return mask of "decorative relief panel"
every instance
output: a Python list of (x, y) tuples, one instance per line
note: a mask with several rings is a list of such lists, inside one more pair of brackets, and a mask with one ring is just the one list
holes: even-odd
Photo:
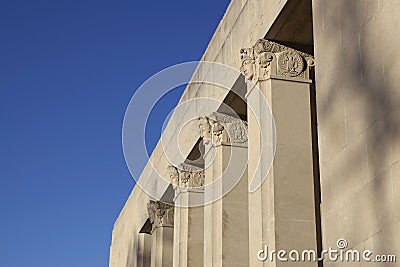
[(282, 45), (269, 40), (259, 39), (253, 47), (249, 48), (242, 48), (240, 52), (242, 61), (241, 70), (242, 74), (246, 77), (246, 79), (254, 82), (266, 79), (274, 75), (284, 77), (307, 79), (309, 79), (309, 68), (314, 66), (314, 58), (308, 54)]
[(170, 166), (168, 167), (169, 175), (172, 184), (174, 189), (177, 189), (178, 187), (185, 188), (198, 188), (204, 186), (204, 170), (198, 167), (189, 164), (181, 163), (178, 167)]
[(304, 67), (303, 58), (297, 53), (294, 51), (288, 50), (281, 53), (278, 58), (278, 71), (280, 75), (285, 76), (295, 77), (300, 75), (304, 69)]
[(173, 226), (174, 224), (174, 206), (168, 204), (160, 201), (156, 201), (150, 200), (150, 201), (147, 205), (148, 215), (149, 213), (149, 219), (152, 225), (152, 229), (157, 228), (155, 227), (169, 226)]
[[(224, 144), (236, 145), (240, 145), (247, 146), (247, 122), (240, 120), (242, 119), (237, 118), (221, 113), (217, 112), (213, 112), (207, 117), (203, 117), (199, 118), (199, 124), (200, 136), (203, 140), (206, 145), (210, 144), (211, 141), (213, 146)], [(208, 135), (204, 135), (204, 129), (208, 129)]]

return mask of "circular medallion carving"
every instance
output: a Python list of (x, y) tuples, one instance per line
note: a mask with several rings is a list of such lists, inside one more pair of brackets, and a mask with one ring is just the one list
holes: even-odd
[(228, 128), (229, 131), (229, 135), (231, 139), (232, 143), (245, 143), (247, 140), (247, 131), (242, 121), (239, 121), (231, 123)]
[(284, 76), (288, 76), (293, 77), (297, 76), (302, 72), (304, 67), (304, 63), (302, 57), (296, 52), (291, 50), (287, 50), (287, 51), (282, 52), (280, 56), (279, 55), (278, 64), (279, 72)]

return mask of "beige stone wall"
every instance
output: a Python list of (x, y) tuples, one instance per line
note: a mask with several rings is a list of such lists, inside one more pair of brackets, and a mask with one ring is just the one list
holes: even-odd
[[(316, 65), (316, 85), (320, 170), (321, 179), (323, 248), (331, 247), (335, 248), (337, 239), (346, 238), (350, 247), (372, 250), (376, 253), (391, 254), (399, 253), (400, 248), (400, 89), (396, 84), (400, 70), (400, 54), (397, 47), (400, 42), (400, 5), (399, 1), (379, 0), (313, 0), (314, 46)], [(203, 60), (223, 63), (235, 68), (240, 68), (239, 50), (243, 47), (249, 47), (266, 35), (287, 1), (279, 0), (233, 0), (204, 53)], [(110, 251), (110, 267), (137, 266), (137, 255), (138, 233), (148, 217), (146, 205), (149, 198), (139, 187), (135, 187), (115, 223)], [(203, 96), (222, 101), (227, 96), (228, 91), (215, 86), (200, 84), (187, 86), (181, 101)], [(197, 125), (189, 124), (180, 134), (179, 145), (184, 154), (188, 155), (199, 138)], [(169, 163), (159, 142), (153, 153), (150, 160), (166, 178)], [(140, 177), (159, 191), (161, 196), (165, 189), (165, 184), (157, 184), (150, 162)], [(174, 125), (168, 125), (163, 135), (167, 141), (179, 131)], [(193, 106), (193, 110), (203, 110), (205, 114), (216, 111), (219, 106)], [(196, 76), (207, 76), (209, 71), (199, 66)], [(344, 266), (339, 263), (327, 263), (323, 266)], [(179, 151), (174, 147), (167, 147), (172, 151)]]
[[(400, 8), (399, 1), (368, 0), (313, 0), (313, 7), (315, 56), (316, 60), (316, 82), (322, 203), (323, 247), (335, 246), (337, 238), (346, 238), (350, 246), (359, 249), (370, 249), (377, 253), (387, 253), (398, 254), (400, 250), (400, 109), (400, 89), (398, 85), (400, 70), (400, 53), (398, 47), (400, 40)], [(323, 266), (338, 266), (332, 263)]]
[(132, 192), (125, 205), (114, 224), (114, 227), (112, 233), (112, 243), (110, 249), (109, 267), (130, 267), (137, 266), (138, 247), (139, 237), (139, 231), (148, 218), (146, 203), (148, 204), (149, 198), (139, 187), (135, 187)]
[[(281, 0), (234, 0), (230, 4), (224, 16), (216, 30), (201, 60), (206, 61), (222, 63), (234, 68), (239, 69), (241, 65), (240, 55), (239, 52), (241, 48), (251, 46), (259, 39), (264, 37), (287, 1)], [(217, 86), (198, 84), (188, 85), (180, 101), (201, 97), (207, 97), (221, 101), (227, 96), (228, 91)], [(182, 144), (181, 148), (183, 152), (188, 154), (198, 139), (198, 134), (192, 129), (187, 130), (185, 134), (186, 140), (182, 140)], [(159, 143), (155, 149), (151, 158), (160, 165), (163, 164), (168, 165), (163, 156), (163, 149)], [(195, 74), (195, 77), (203, 77), (208, 75), (210, 70), (204, 69), (200, 66)], [(217, 110), (218, 107), (192, 107), (195, 109), (203, 109), (206, 115)], [(180, 129), (176, 129), (172, 124), (170, 128), (166, 129), (167, 133), (162, 135), (165, 136), (177, 134)]]
[[(239, 51), (243, 47), (248, 47), (254, 44), (257, 39), (263, 38), (270, 27), (287, 1), (283, 0), (233, 0), (229, 6), (201, 60), (223, 63), (229, 66), (239, 69), (241, 63)], [(146, 204), (150, 198), (139, 188), (135, 187), (115, 223), (112, 236), (112, 243), (110, 249), (109, 267), (137, 266), (136, 260), (137, 254), (138, 232), (148, 218)], [(210, 97), (222, 102), (228, 94), (228, 90), (215, 86), (198, 84), (194, 84), (187, 87), (180, 101), (201, 97)], [(185, 138), (180, 141), (181, 151), (188, 155), (199, 138), (197, 127), (190, 124), (179, 134)], [(163, 148), (159, 142), (152, 154), (150, 161), (157, 165), (159, 171), (166, 170), (160, 174), (167, 178), (167, 167), (169, 163), (163, 152)], [(153, 183), (156, 179), (151, 179), (155, 175), (149, 162), (143, 172), (140, 179)], [(180, 131), (173, 125), (168, 125), (163, 136), (167, 139)], [(203, 109), (206, 114), (216, 111), (218, 107), (194, 107), (194, 109)], [(152, 184), (151, 187), (158, 188), (161, 196), (165, 189), (165, 185)], [(205, 75), (209, 72), (200, 67), (195, 75)], [(172, 147), (167, 149), (176, 149)]]

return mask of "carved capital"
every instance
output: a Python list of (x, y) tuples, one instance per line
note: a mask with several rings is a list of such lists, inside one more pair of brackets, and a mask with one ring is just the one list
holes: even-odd
[(181, 163), (178, 167), (170, 166), (168, 167), (170, 179), (174, 189), (178, 189), (178, 187), (185, 188), (196, 188), (204, 186), (204, 170), (198, 167), (189, 164)]
[(311, 55), (277, 43), (269, 40), (259, 39), (252, 48), (242, 48), (240, 52), (242, 61), (241, 70), (242, 74), (246, 77), (247, 80), (255, 82), (267, 79), (272, 76), (276, 76), (299, 79), (309, 79), (309, 68), (314, 67), (314, 59)]
[(191, 165), (183, 163), (182, 162), (179, 166), (180, 178), (180, 185), (181, 187), (192, 188), (200, 187), (204, 186), (204, 170), (201, 168)]
[(157, 228), (155, 227), (169, 226), (173, 226), (174, 224), (174, 206), (159, 201), (155, 201), (151, 200), (150, 201), (147, 205), (150, 223), (152, 224), (152, 229)]
[(213, 145), (229, 144), (232, 145), (240, 145), (247, 146), (248, 137), (247, 134), (247, 123), (238, 118), (233, 117), (222, 113), (214, 112), (209, 115), (211, 116), (206, 117), (208, 122), (211, 127), (211, 140)]

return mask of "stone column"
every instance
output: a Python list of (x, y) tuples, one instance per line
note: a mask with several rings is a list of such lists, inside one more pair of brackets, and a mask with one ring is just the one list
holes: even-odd
[[(270, 261), (269, 254), (266, 261), (262, 262), (257, 259), (258, 252), (267, 246), (269, 251), (287, 250), (288, 254), (292, 250), (317, 250), (312, 149), (311, 115), (310, 106), (310, 84), (309, 69), (314, 63), (313, 58), (309, 55), (267, 40), (260, 40), (251, 48), (241, 49), (242, 63), (241, 71), (246, 76), (247, 82), (248, 123), (249, 127), (249, 179), (250, 189), (256, 190), (249, 194), (249, 213), (250, 223), (249, 250), (250, 266), (316, 266), (317, 262), (293, 262), (286, 253), (287, 262), (277, 260), (275, 255), (274, 262)], [(274, 136), (273, 123), (265, 108), (266, 103), (263, 98), (268, 102), (274, 118), (276, 129), (276, 152), (270, 172), (268, 163), (273, 156), (271, 146), (267, 145)], [(267, 174), (268, 175), (260, 187), (255, 186), (261, 183)], [(265, 257), (265, 252), (259, 255)]]
[(137, 265), (137, 267), (151, 267), (151, 253), (152, 235), (149, 233), (139, 233), (138, 236)]
[(237, 118), (216, 112), (207, 117), (200, 118), (200, 134), (206, 147), (205, 158), (205, 198), (207, 202), (204, 208), (204, 266), (248, 266), (248, 214), (247, 210), (248, 206), (247, 187), (247, 128), (246, 123)]
[(175, 190), (175, 196), (174, 200), (175, 204), (175, 220), (174, 243), (175, 241), (174, 251), (173, 266), (179, 267), (182, 266), (203, 266), (203, 217), (203, 206), (198, 204), (203, 203), (204, 191), (202, 187), (204, 183), (204, 171), (200, 168), (186, 164), (180, 164), (178, 167), (170, 166), (169, 169), (170, 176)]
[(173, 258), (173, 243), (174, 221), (174, 207), (168, 204), (158, 201), (151, 201), (147, 205), (149, 215), (150, 223), (152, 224), (152, 228), (151, 232), (152, 236), (151, 261), (151, 267), (168, 267), (172, 266)]

